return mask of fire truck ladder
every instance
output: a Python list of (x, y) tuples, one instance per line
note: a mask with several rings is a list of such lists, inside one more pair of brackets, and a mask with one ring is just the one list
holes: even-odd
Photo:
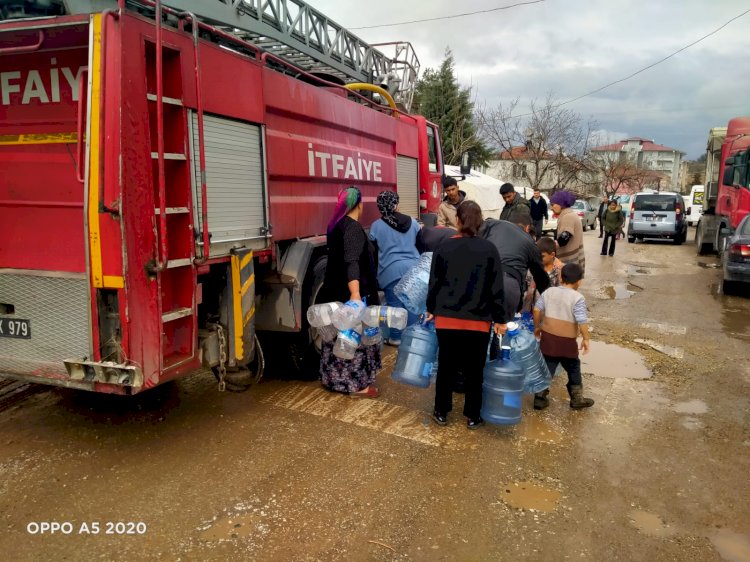
[[(301, 0), (163, 0), (162, 5), (180, 12), (195, 14), (201, 21), (237, 38), (256, 45), (264, 51), (283, 59), (302, 70), (342, 84), (362, 82), (384, 86), (406, 112), (410, 110), (416, 86), (420, 64), (411, 44), (407, 42), (369, 44)], [(141, 11), (151, 11), (153, 2), (125, 0), (127, 7)], [(82, 10), (86, 0), (65, 0), (70, 10), (80, 5)], [(376, 47), (389, 50), (390, 57)]]

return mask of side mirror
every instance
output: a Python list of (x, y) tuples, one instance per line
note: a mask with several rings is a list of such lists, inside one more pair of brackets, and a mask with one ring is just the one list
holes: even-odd
[(473, 156), (468, 152), (464, 152), (461, 157), (460, 172), (463, 175), (470, 175), (471, 171)]

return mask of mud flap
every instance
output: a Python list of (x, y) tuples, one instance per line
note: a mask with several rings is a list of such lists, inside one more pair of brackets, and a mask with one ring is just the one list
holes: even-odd
[(229, 365), (245, 365), (253, 360), (255, 356), (255, 279), (253, 259), (253, 250), (237, 249), (232, 252), (230, 263), (230, 271), (228, 287), (229, 299), (228, 314), (229, 346)]

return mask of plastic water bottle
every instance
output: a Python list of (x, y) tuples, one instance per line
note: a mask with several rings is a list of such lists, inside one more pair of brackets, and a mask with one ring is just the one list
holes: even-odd
[(334, 345), (333, 354), (337, 357), (347, 360), (353, 359), (361, 343), (362, 338), (361, 333), (361, 325), (357, 326), (357, 327), (345, 330), (340, 330)]
[(362, 323), (368, 326), (384, 328), (386, 327), (401, 330), (406, 327), (408, 319), (408, 314), (405, 309), (396, 307), (380, 306), (370, 306), (365, 309), (361, 319)]
[(379, 326), (369, 326), (363, 323), (363, 327), (362, 340), (361, 342), (363, 346), (368, 346), (378, 344), (383, 341), (382, 333)]
[(403, 303), (407, 310), (415, 314), (423, 314), (426, 310), (426, 302), (432, 258), (432, 252), (426, 252), (420, 256), (415, 266), (406, 273), (394, 288), (394, 293), (399, 300)]
[(365, 308), (363, 301), (348, 301), (342, 306), (333, 311), (331, 316), (333, 325), (340, 331), (351, 330), (360, 324), (362, 315)]
[(510, 359), (510, 348), (504, 347), (500, 357), (486, 364), (483, 374), (481, 417), (490, 423), (501, 425), (510, 425), (518, 423), (521, 419), (522, 394), (524, 387), (524, 373), (521, 367)]
[(517, 323), (510, 321), (507, 325), (507, 334), (509, 338), (510, 349), (510, 359), (522, 368), (525, 376), (524, 385), (525, 392), (530, 393), (539, 392), (549, 387), (551, 380), (551, 376), (536, 339), (532, 333), (521, 329)]
[(331, 302), (329, 303), (317, 304), (308, 308), (307, 313), (307, 318), (310, 326), (318, 328), (332, 324), (332, 316), (335, 310), (343, 306), (341, 302)]
[(335, 340), (338, 334), (338, 330), (331, 324), (317, 327), (317, 332), (321, 339), (325, 342), (330, 342)]
[(394, 380), (423, 388), (429, 387), (435, 364), (437, 360), (437, 337), (433, 326), (418, 324), (413, 324), (404, 330), (396, 362), (391, 375)]

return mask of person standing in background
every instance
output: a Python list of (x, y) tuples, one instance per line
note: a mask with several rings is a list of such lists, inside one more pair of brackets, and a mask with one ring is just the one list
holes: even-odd
[(531, 219), (535, 237), (538, 240), (542, 235), (544, 225), (544, 221), (548, 219), (548, 208), (546, 200), (542, 197), (539, 189), (535, 189), (532, 198), (529, 202)]
[(456, 178), (446, 176), (443, 178), (444, 198), (438, 209), (437, 225), (456, 229), (456, 211), (458, 207), (465, 199), (466, 193), (459, 190)]
[[(328, 260), (323, 284), (316, 300), (321, 303), (330, 302), (363, 301), (370, 306), (379, 304), (378, 290), (373, 249), (363, 228), (359, 222), (363, 209), (362, 196), (359, 188), (352, 186), (339, 193), (335, 209), (327, 229)], [(330, 390), (347, 394), (353, 397), (374, 398), (380, 393), (374, 385), (376, 373), (382, 368), (379, 344), (358, 347), (352, 360), (342, 359), (333, 354), (334, 342), (323, 342), (321, 350), (320, 375), (323, 386)]]
[[(604, 229), (605, 235), (601, 250), (601, 256), (608, 255), (612, 257), (615, 251), (616, 241), (624, 224), (625, 220), (622, 214), (621, 207), (614, 198), (609, 204), (607, 209), (602, 217), (601, 221), (604, 225)], [(609, 241), (609, 250), (607, 248)]]
[(556, 191), (551, 197), (550, 202), (553, 213), (558, 215), (556, 238), (559, 248), (557, 256), (563, 263), (578, 263), (585, 270), (585, 257), (583, 241), (583, 230), (581, 218), (571, 209), (576, 200), (576, 195), (566, 190)]
[(603, 238), (604, 226), (604, 215), (608, 207), (608, 199), (605, 194), (602, 199), (598, 209), (597, 215), (599, 222), (599, 229), (600, 231), (599, 238)]
[[(394, 293), (394, 288), (403, 275), (416, 264), (419, 258), (416, 242), (420, 229), (416, 220), (398, 211), (399, 197), (397, 193), (390, 191), (383, 191), (377, 196), (376, 203), (382, 217), (375, 221), (370, 228), (369, 237), (376, 247), (378, 259), (378, 271), (377, 276), (379, 285), (384, 292), (387, 306), (405, 308), (403, 304)], [(390, 327), (388, 340), (384, 343), (395, 346), (401, 345), (401, 331)], [(416, 322), (417, 316), (409, 311), (407, 323), (410, 325)]]
[(512, 214), (524, 214), (530, 217), (530, 212), (529, 201), (515, 191), (513, 184), (509, 183), (505, 183), (500, 187), (499, 192), (505, 204), (501, 212), (499, 219), (502, 220), (512, 220)]

